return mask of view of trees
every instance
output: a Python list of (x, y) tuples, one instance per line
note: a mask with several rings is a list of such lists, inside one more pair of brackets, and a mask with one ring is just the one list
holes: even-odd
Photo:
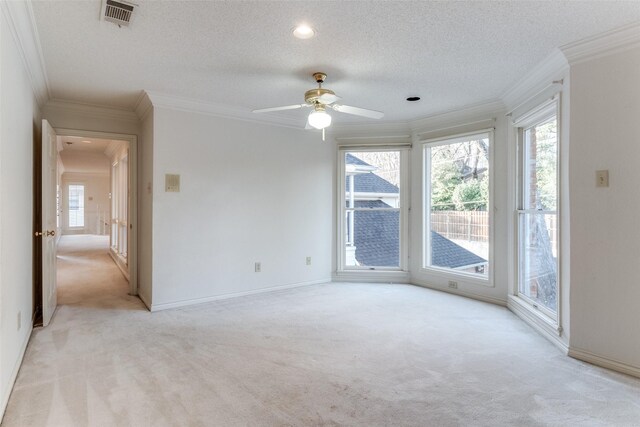
[(487, 210), (489, 192), (488, 161), (488, 139), (485, 138), (433, 147), (430, 151), (431, 155), (431, 203), (432, 211), (471, 210)]

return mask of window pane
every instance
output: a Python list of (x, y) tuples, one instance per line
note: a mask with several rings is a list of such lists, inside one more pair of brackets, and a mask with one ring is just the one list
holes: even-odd
[(520, 213), (520, 279), (519, 292), (532, 300), (555, 312), (557, 299), (557, 215), (553, 214), (533, 213)]
[(427, 168), (427, 181), (425, 188), (430, 188), (430, 192), (427, 196), (428, 204), (426, 211), (429, 215), (430, 230), (425, 240), (428, 244), (426, 266), (443, 268), (488, 277), (489, 241), (489, 138), (487, 134), (482, 134), (455, 140), (425, 149), (425, 164)]
[(400, 210), (372, 210), (347, 211), (347, 217), (354, 215), (353, 228), (354, 241), (352, 245), (347, 244), (346, 253), (346, 266), (399, 267)]
[(524, 130), (524, 168), (523, 209), (555, 211), (557, 207), (557, 125), (555, 117)]
[(69, 185), (69, 227), (84, 227), (84, 185)]
[(378, 267), (400, 267), (400, 151), (373, 151), (371, 152), (345, 152), (345, 205), (344, 218), (345, 266)]

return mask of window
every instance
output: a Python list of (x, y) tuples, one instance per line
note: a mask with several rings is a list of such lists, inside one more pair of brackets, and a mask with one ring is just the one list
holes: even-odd
[(118, 162), (113, 163), (111, 173), (111, 248), (114, 253), (126, 261), (128, 253), (128, 188), (128, 155), (123, 155)]
[(519, 129), (519, 163), (518, 232), (518, 257), (517, 261), (518, 279), (518, 295), (533, 306), (551, 317), (556, 317), (558, 302), (558, 149), (557, 104), (553, 104), (539, 112), (533, 120)]
[(69, 202), (69, 211), (68, 224), (70, 228), (77, 227), (84, 227), (84, 185), (78, 184), (72, 184), (68, 186)]
[(426, 143), (424, 147), (425, 190), (424, 197), (424, 268), (443, 270), (451, 273), (467, 275), (482, 279), (488, 279), (490, 258), (490, 133), (477, 134)]
[(405, 253), (403, 231), (406, 223), (403, 190), (404, 166), (406, 150), (387, 150), (363, 151), (341, 151), (343, 172), (341, 183), (342, 195), (340, 203), (342, 220), (340, 241), (341, 269), (404, 269), (403, 257)]

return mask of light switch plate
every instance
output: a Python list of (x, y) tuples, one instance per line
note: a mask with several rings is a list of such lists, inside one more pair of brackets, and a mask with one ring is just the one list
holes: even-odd
[(165, 192), (180, 192), (180, 175), (174, 174), (166, 174), (165, 177)]
[(596, 187), (609, 187), (609, 171), (607, 170), (600, 170), (596, 171)]

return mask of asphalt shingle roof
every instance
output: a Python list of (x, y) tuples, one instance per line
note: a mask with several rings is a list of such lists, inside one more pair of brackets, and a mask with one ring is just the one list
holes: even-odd
[[(390, 193), (395, 194), (399, 192), (399, 188), (372, 172), (359, 174), (353, 175), (355, 178), (354, 188), (356, 193)], [(372, 166), (349, 153), (346, 156), (346, 163), (363, 166)], [(345, 191), (349, 191), (349, 183), (348, 180), (345, 184)]]

